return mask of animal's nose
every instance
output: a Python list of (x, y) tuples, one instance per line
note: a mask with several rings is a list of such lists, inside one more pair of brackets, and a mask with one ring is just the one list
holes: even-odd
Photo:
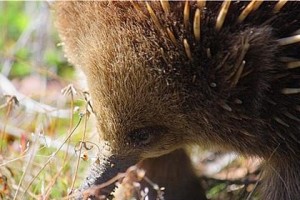
[(79, 190), (79, 194), (77, 197), (78, 200), (85, 199), (100, 199), (101, 196), (107, 197), (115, 188), (115, 183), (118, 179), (113, 180), (113, 178), (117, 176), (119, 172), (124, 172), (131, 166), (137, 163), (138, 160), (133, 157), (135, 156), (126, 156), (128, 157), (120, 156), (113, 155), (111, 156), (94, 162), (85, 181)]

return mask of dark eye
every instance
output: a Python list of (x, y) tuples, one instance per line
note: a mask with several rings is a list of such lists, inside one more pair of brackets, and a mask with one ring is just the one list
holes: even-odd
[(129, 133), (129, 138), (131, 143), (138, 146), (144, 146), (149, 144), (154, 138), (154, 137), (159, 136), (163, 129), (161, 126), (156, 126), (158, 127), (149, 127), (137, 129)]

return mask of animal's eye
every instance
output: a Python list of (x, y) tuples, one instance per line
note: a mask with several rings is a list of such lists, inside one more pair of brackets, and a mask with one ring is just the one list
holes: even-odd
[(134, 144), (134, 145), (143, 146), (147, 145), (152, 141), (154, 137), (158, 136), (162, 131), (163, 130), (160, 126), (158, 127), (148, 127), (137, 129), (128, 134), (130, 135), (129, 136), (130, 142)]

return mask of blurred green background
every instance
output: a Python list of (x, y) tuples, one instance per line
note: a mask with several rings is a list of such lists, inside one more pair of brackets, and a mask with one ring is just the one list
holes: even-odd
[(31, 73), (37, 73), (43, 70), (54, 72), (60, 76), (71, 79), (73, 70), (67, 63), (62, 54), (59, 45), (59, 38), (53, 26), (53, 22), (49, 6), (46, 2), (34, 1), (14, 2), (16, 1), (0, 1), (0, 45), (1, 53), (0, 57), (1, 65), (0, 69), (2, 74), (7, 75), (11, 78), (22, 77), (30, 74)]

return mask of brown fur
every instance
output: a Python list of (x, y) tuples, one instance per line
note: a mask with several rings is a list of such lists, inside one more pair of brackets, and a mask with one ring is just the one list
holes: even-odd
[[(182, 150), (176, 150), (169, 154), (160, 157), (147, 159), (140, 163), (140, 167), (146, 171), (146, 176), (150, 178), (152, 182), (153, 182), (165, 188), (164, 195), (164, 199), (177, 200), (186, 199), (193, 200), (197, 200), (206, 199), (198, 178), (193, 171), (193, 168), (190, 162), (190, 160), (185, 151), (181, 149)], [(150, 199), (155, 199), (156, 195), (154, 191), (150, 190)], [(144, 188), (146, 186), (150, 188), (149, 184), (144, 184)]]
[[(134, 196), (139, 197), (138, 193), (148, 188), (149, 192), (147, 193), (149, 200), (156, 199), (161, 199), (161, 192), (164, 199), (169, 200), (181, 200), (185, 199), (192, 200), (202, 200), (206, 199), (205, 193), (202, 189), (199, 179), (195, 174), (189, 158), (185, 151), (181, 149), (173, 151), (169, 154), (164, 155), (159, 157), (151, 158), (141, 161), (138, 165), (138, 167), (146, 171), (146, 177), (140, 183), (140, 189), (132, 188), (132, 182), (127, 185), (126, 178), (131, 176), (127, 176), (121, 185), (116, 191), (114, 195), (116, 199), (131, 199), (130, 197)], [(155, 189), (155, 184), (164, 189), (159, 192)], [(147, 181), (151, 181), (150, 183)]]
[[(221, 2), (207, 2), (206, 9), (202, 9), (201, 22), (201, 37), (200, 42), (195, 41), (192, 28), (194, 14), (197, 7), (195, 3), (190, 3), (191, 14), (187, 28), (183, 22), (183, 2), (171, 2), (171, 13), (165, 14), (159, 2), (148, 3), (155, 12), (160, 24), (155, 24), (155, 19), (151, 19), (144, 2), (134, 4), (138, 9), (128, 2), (61, 2), (54, 5), (56, 11), (58, 29), (65, 44), (65, 52), (71, 63), (82, 69), (86, 75), (101, 138), (109, 142), (113, 154), (123, 157), (131, 157), (139, 160), (160, 156), (191, 144), (196, 144), (225, 151), (235, 151), (244, 155), (258, 156), (267, 159), (261, 194), (263, 199), (297, 199), (300, 195), (300, 137), (299, 114), (300, 94), (285, 95), (281, 92), (283, 88), (300, 88), (300, 75), (299, 68), (287, 69), (286, 64), (282, 59), (288, 57), (299, 60), (300, 44), (280, 46), (277, 40), (300, 32), (300, 2), (289, 2), (276, 14), (273, 8), (277, 2), (264, 2), (257, 10), (252, 12), (241, 24), (236, 21), (248, 2), (235, 2), (231, 4), (223, 26), (220, 30), (215, 30), (215, 22), (221, 6)], [(151, 142), (141, 146), (132, 135), (150, 131)], [(245, 62), (243, 73), (237, 83), (233, 81), (236, 71), (241, 66), (238, 62), (243, 53), (242, 58)], [(184, 38), (189, 44), (193, 59), (188, 58), (183, 43)], [(178, 44), (174, 44), (165, 32), (167, 27), (173, 32)]]

